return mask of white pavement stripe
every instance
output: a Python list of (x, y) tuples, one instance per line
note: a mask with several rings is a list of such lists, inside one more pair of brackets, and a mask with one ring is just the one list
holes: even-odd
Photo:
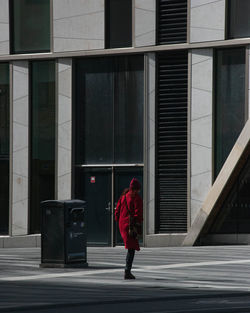
[(231, 290), (246, 291), (250, 291), (250, 286), (234, 285), (217, 285), (213, 283), (202, 284), (198, 282), (197, 283), (185, 282), (186, 281), (180, 282), (176, 282), (170, 281), (166, 278), (166, 282), (162, 282), (146, 281), (140, 280), (140, 278), (135, 280), (111, 279), (106, 279), (100, 278), (102, 279), (94, 278), (81, 278), (81, 279), (74, 281), (80, 283), (96, 284), (115, 285), (130, 285), (144, 287), (148, 287), (155, 288), (153, 287), (169, 288), (173, 289), (174, 288), (200, 288), (204, 289), (204, 288), (220, 290)]
[(204, 262), (186, 263), (173, 264), (154, 266), (144, 266), (143, 269), (136, 269), (137, 271), (146, 270), (155, 270), (162, 269), (181, 268), (203, 266), (218, 265), (237, 264), (239, 264), (250, 263), (250, 259), (243, 259), (245, 260), (240, 260), (222, 261), (214, 261)]
[(27, 262), (20, 263), (8, 262), (9, 263), (5, 262), (1, 262), (1, 266), (10, 266), (23, 267), (27, 267), (38, 268), (39, 266), (39, 264), (35, 265), (34, 263), (28, 263), (27, 265)]
[(71, 277), (85, 275), (83, 276), (87, 275), (102, 274), (119, 272), (122, 270), (120, 269), (112, 269), (108, 270), (93, 270), (87, 271), (89, 270), (83, 271), (74, 272), (60, 273), (45, 274), (37, 275), (26, 276), (8, 277), (4, 277), (0, 278), (0, 281), (26, 281), (38, 279), (45, 279), (56, 278)]
[[(42, 279), (59, 278), (68, 277), (92, 275), (104, 274), (120, 272), (123, 270), (121, 269), (109, 269), (101, 270), (95, 269), (97, 270), (86, 270), (75, 272), (60, 273), (56, 273), (36, 275), (26, 276), (8, 277), (4, 277), (0, 278), (0, 281), (27, 281), (31, 280)], [(217, 265), (238, 264), (250, 263), (250, 259), (246, 259), (244, 260), (221, 261), (200, 262), (190, 263), (168, 264), (169, 265), (152, 266), (143, 266), (133, 269), (134, 272), (142, 272), (146, 273), (148, 271), (158, 271), (164, 269), (178, 268), (197, 267)]]
[(125, 265), (125, 261), (123, 264), (121, 263), (104, 262), (90, 262), (92, 267), (94, 265), (96, 264), (101, 265), (115, 266), (124, 267)]

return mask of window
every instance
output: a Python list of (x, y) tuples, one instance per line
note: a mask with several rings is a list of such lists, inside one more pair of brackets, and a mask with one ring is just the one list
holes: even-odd
[(76, 73), (76, 115), (75, 123), (76, 141), (75, 145), (76, 149), (76, 164), (100, 164), (143, 163), (143, 114), (144, 92), (144, 83), (143, 75), (144, 61), (143, 56), (134, 56), (132, 57), (101, 58), (77, 60), (75, 65)]
[(132, 47), (132, 0), (106, 0), (105, 4), (106, 26), (106, 48)]
[(14, 53), (41, 52), (50, 51), (50, 0), (10, 0), (11, 22), (11, 52)]
[(250, 21), (249, 17), (250, 9), (250, 1), (248, 0), (229, 0), (228, 3), (228, 36), (229, 38), (233, 38), (250, 37)]
[(8, 234), (9, 214), (9, 130), (9, 112), (10, 108), (9, 101), (9, 63), (0, 63), (0, 177), (1, 181), (0, 186), (0, 234)]
[(233, 49), (226, 49), (218, 50), (216, 54), (215, 71), (216, 75), (215, 86), (215, 109), (214, 107), (215, 116), (215, 177), (217, 176), (245, 124), (245, 48), (237, 48)]
[(250, 156), (247, 161), (233, 185), (228, 195), (219, 210), (215, 220), (210, 229), (210, 233), (221, 234), (249, 234), (250, 232), (249, 228), (250, 218), (250, 197), (249, 193), (250, 187)]
[(36, 233), (40, 232), (40, 202), (44, 200), (54, 199), (55, 195), (55, 65), (54, 61), (38, 61), (31, 64), (31, 78), (30, 82), (31, 88), (31, 122), (31, 153), (30, 158), (31, 162), (30, 169), (30, 229), (31, 233)]

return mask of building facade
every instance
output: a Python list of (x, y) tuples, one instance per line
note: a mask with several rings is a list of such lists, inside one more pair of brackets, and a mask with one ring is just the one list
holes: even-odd
[(250, 113), (249, 92), (250, 4), (247, 0), (5, 0), (0, 0), (0, 246), (39, 246), (40, 220), (40, 202), (49, 199), (64, 199), (79, 198), (87, 201), (88, 241), (90, 245), (118, 245), (121, 239), (114, 220), (114, 210), (120, 194), (134, 176), (142, 182), (142, 194), (144, 205), (144, 226), (143, 245), (157, 246), (222, 243), (250, 243), (250, 204), (249, 117)]

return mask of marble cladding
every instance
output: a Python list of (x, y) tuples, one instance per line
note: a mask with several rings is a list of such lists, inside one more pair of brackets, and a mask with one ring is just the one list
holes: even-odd
[(156, 24), (156, 4), (155, 0), (135, 0), (135, 47), (155, 45), (156, 40), (155, 36)]
[(63, 200), (64, 199), (71, 199), (71, 179), (72, 167), (71, 163), (72, 145), (72, 59), (58, 59), (58, 93), (57, 116), (57, 129), (58, 133), (57, 146), (57, 154), (58, 158), (57, 163), (57, 199)]
[(9, 1), (7, 0), (0, 0), (0, 55), (10, 54), (9, 53)]
[(147, 81), (147, 138), (147, 197), (147, 224), (146, 226), (147, 230), (147, 234), (154, 234), (155, 230), (155, 169), (155, 65), (155, 54), (150, 52), (147, 56), (147, 68), (148, 72)]
[(12, 235), (26, 235), (28, 232), (28, 178), (29, 138), (29, 91), (28, 62), (24, 61), (15, 61), (13, 64), (13, 103), (12, 118), (13, 122), (12, 137), (12, 178), (13, 182), (11, 203), (12, 207)]
[(225, 0), (191, 0), (190, 7), (190, 42), (200, 42), (220, 40), (225, 40)]
[(198, 49), (192, 51), (191, 98), (191, 222), (192, 224), (205, 199), (212, 185), (212, 98), (213, 76), (213, 49)]
[(185, 234), (181, 234), (176, 233), (172, 234), (159, 234), (147, 235), (145, 239), (145, 246), (148, 247), (168, 247), (173, 246), (171, 247), (181, 246), (182, 243), (185, 238)]
[(104, 0), (96, 0), (92, 1), (86, 0), (53, 0), (53, 28), (54, 52), (59, 52), (83, 50), (102, 49), (104, 48)]

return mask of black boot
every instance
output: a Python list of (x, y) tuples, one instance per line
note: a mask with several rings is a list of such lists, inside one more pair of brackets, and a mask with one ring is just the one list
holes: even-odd
[(130, 270), (125, 270), (124, 277), (124, 279), (135, 279), (135, 276), (132, 274)]

